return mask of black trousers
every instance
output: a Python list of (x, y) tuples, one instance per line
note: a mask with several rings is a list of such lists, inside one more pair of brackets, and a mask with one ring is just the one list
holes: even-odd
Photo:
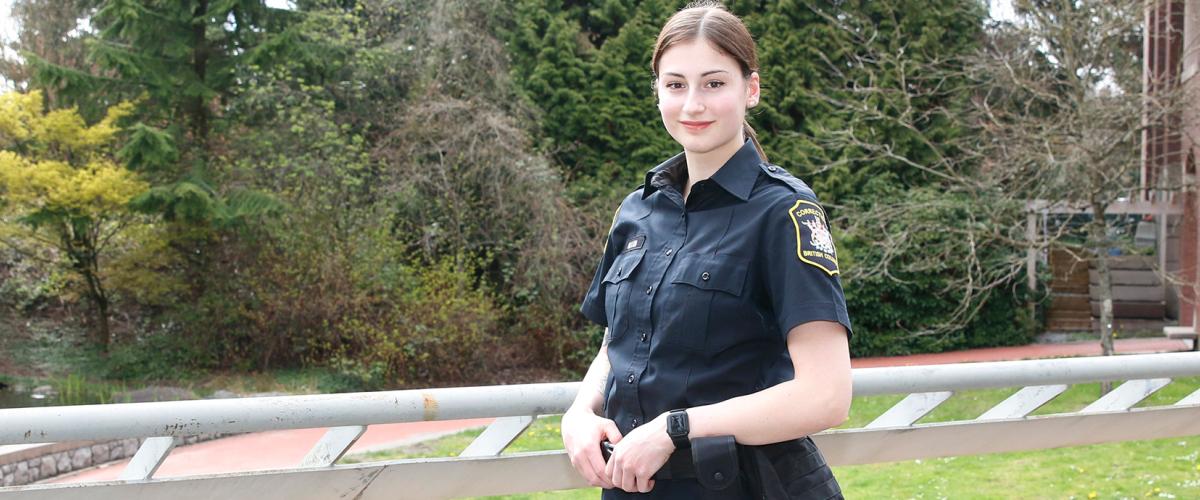
[(628, 493), (618, 489), (603, 490), (602, 500), (628, 499), (729, 500), (739, 499), (792, 500), (812, 500), (843, 499), (840, 487), (820, 452), (809, 437), (761, 446), (739, 446), (740, 479), (728, 488), (720, 491), (707, 490), (695, 479), (656, 480), (654, 489), (648, 493)]

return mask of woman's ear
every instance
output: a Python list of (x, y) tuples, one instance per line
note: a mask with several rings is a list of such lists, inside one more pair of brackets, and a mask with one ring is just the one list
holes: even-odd
[(747, 80), (747, 97), (746, 104), (747, 108), (752, 108), (757, 105), (760, 99), (760, 78), (758, 72), (752, 72)]

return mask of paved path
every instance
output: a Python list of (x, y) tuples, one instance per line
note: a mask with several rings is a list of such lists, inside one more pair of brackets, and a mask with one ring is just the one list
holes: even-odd
[[(851, 365), (856, 368), (942, 364), (969, 362), (999, 361), (1063, 357), (1098, 356), (1102, 355), (1099, 341), (1053, 344), (1033, 344), (1024, 346), (985, 348), (930, 354), (920, 354), (905, 356), (854, 358)], [(1138, 354), (1183, 351), (1191, 350), (1191, 343), (1187, 339), (1147, 338), (1115, 339), (1114, 348), (1118, 354)]]
[[(295, 429), (246, 434), (178, 447), (172, 451), (156, 473), (154, 478), (231, 472), (288, 468), (297, 466), (310, 449), (324, 434), (326, 429)], [(466, 429), (488, 425), (492, 419), (466, 420), (372, 425), (348, 452), (350, 454), (398, 447), (442, 435), (456, 433)], [(117, 478), (129, 460), (125, 459), (54, 478), (46, 483), (71, 483), (112, 480)]]
[[(324, 428), (276, 431), (236, 436), (177, 448), (170, 455), (156, 474), (156, 478), (188, 475), (285, 468), (297, 465), (324, 432)], [(1101, 355), (1097, 341), (1059, 344), (1037, 344), (1015, 347), (986, 348), (944, 353), (905, 356), (857, 358), (851, 361), (854, 368), (937, 364)], [(492, 419), (476, 419), (467, 421), (422, 422), (371, 426), (349, 453), (396, 447), (434, 437), (488, 424)], [(1117, 339), (1115, 347), (1119, 354), (1183, 351), (1191, 349), (1189, 341), (1159, 338)], [(57, 477), (48, 482), (58, 483), (114, 480), (129, 460), (107, 464), (68, 475)]]

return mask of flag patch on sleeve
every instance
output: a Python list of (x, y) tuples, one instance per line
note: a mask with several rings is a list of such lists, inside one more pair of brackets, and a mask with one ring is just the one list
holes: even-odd
[(804, 200), (797, 200), (788, 212), (795, 227), (797, 242), (797, 252), (799, 259), (803, 262), (818, 268), (832, 276), (839, 273), (836, 252), (823, 209), (815, 203)]

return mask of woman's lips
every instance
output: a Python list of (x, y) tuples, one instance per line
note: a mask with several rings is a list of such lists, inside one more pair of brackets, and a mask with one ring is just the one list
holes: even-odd
[(686, 129), (691, 130), (697, 131), (702, 130), (706, 128), (714, 122), (712, 121), (679, 121)]

